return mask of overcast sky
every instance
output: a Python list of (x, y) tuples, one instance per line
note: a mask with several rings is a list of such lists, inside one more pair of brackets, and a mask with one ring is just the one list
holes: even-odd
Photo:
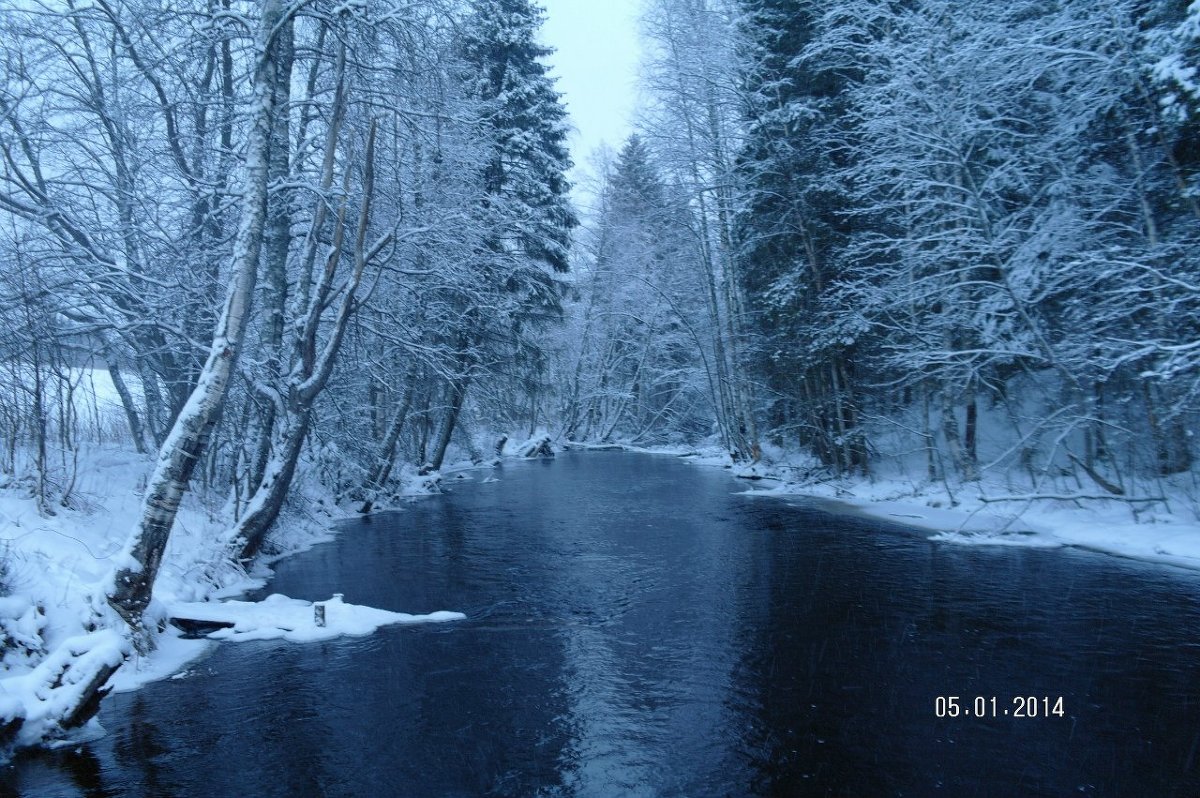
[(570, 141), (577, 179), (580, 166), (586, 167), (593, 152), (603, 141), (616, 151), (629, 135), (636, 93), (635, 84), (639, 58), (639, 40), (637, 28), (640, 0), (540, 0), (548, 13), (541, 36), (546, 44), (558, 50), (549, 60), (559, 91), (563, 93), (575, 131)]

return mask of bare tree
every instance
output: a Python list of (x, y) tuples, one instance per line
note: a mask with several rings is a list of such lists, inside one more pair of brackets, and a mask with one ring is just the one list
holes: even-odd
[(278, 0), (265, 0), (258, 23), (250, 111), (251, 121), (246, 148), (240, 224), (234, 244), (230, 284), (206, 362), (188, 402), (179, 413), (160, 452), (158, 462), (146, 488), (141, 521), (126, 547), (126, 560), (114, 576), (108, 602), (137, 633), (144, 646), (151, 640), (142, 626), (142, 615), (151, 600), (153, 587), (180, 502), (208, 443), (224, 402), (248, 324), (263, 237), (268, 186), (269, 143), (274, 119), (277, 82), (290, 80), (290, 75), (282, 71), (276, 57), (281, 31), (286, 35), (288, 17)]

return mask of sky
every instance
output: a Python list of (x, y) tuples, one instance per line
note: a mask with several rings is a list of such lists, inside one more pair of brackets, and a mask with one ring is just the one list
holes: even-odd
[(541, 33), (544, 43), (558, 50), (548, 60), (559, 91), (563, 94), (575, 130), (570, 140), (575, 169), (572, 174), (573, 182), (579, 183), (593, 152), (603, 142), (617, 151), (630, 133), (636, 94), (635, 84), (640, 54), (637, 21), (641, 0), (540, 0), (548, 14)]

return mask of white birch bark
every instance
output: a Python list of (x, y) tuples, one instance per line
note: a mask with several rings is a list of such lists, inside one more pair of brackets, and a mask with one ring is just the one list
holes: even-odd
[(226, 395), (248, 321), (254, 290), (263, 236), (268, 179), (268, 149), (274, 113), (274, 83), (277, 78), (273, 41), (283, 15), (279, 0), (264, 0), (257, 40), (258, 60), (255, 67), (240, 224), (235, 241), (229, 290), (213, 335), (210, 351), (198, 381), (161, 448), (157, 464), (146, 489), (141, 518), (117, 567), (107, 601), (136, 632), (140, 646), (150, 645), (142, 626), (142, 616), (151, 599), (154, 582), (182, 499), (196, 465), (205, 450)]
[(310, 304), (297, 348), (299, 352), (286, 386), (286, 402), (289, 419), (283, 425), (260, 483), (232, 534), (242, 559), (250, 558), (259, 551), (271, 526), (281, 510), (293, 477), (311, 422), (313, 404), (330, 377), (350, 319), (357, 306), (357, 294), (366, 266), (393, 239), (390, 231), (368, 248), (366, 240), (373, 205), (376, 123), (372, 122), (368, 132), (364, 160), (363, 196), (353, 248), (353, 270), (341, 290), (342, 296), (324, 343), (318, 346), (318, 328), (331, 291), (337, 264), (342, 258), (346, 225), (346, 202), (339, 209), (333, 246), (327, 259), (325, 271)]

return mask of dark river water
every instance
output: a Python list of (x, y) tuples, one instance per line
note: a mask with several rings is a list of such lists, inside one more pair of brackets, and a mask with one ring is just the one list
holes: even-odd
[(281, 563), (269, 591), (312, 600), (344, 592), (346, 601), (401, 611), (462, 610), (469, 620), (450, 624), (384, 628), (371, 637), (304, 645), (284, 642), (228, 643), (194, 666), (194, 675), (109, 699), (100, 718), (110, 734), (80, 750), (23, 756), (0, 785), (22, 796), (1015, 796), (1200, 796), (1200, 575), (1083, 552), (961, 547), (929, 543), (922, 533), (862, 519), (829, 515), (804, 502), (737, 495), (748, 488), (722, 472), (663, 457), (592, 452), (512, 464), (453, 483), (449, 495), (419, 499), (402, 511), (348, 524), (338, 540)]

